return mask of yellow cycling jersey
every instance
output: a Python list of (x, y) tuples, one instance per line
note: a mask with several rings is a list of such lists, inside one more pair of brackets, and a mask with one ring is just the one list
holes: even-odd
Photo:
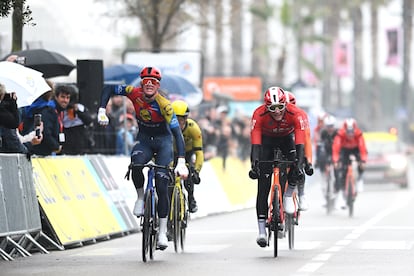
[(192, 119), (188, 118), (185, 128), (182, 132), (185, 144), (185, 150), (186, 154), (194, 152), (196, 157), (195, 166), (195, 170), (199, 173), (201, 169), (204, 161), (202, 133), (200, 128), (196, 122)]

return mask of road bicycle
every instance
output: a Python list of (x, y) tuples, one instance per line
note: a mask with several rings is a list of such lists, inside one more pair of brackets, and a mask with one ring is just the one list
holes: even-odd
[(145, 188), (144, 197), (144, 209), (143, 216), (140, 217), (140, 226), (142, 234), (142, 258), (143, 262), (147, 262), (148, 258), (152, 260), (154, 259), (154, 253), (157, 248), (157, 242), (159, 230), (159, 225), (157, 209), (158, 204), (158, 200), (155, 188), (155, 177), (156, 169), (166, 169), (169, 171), (172, 169), (168, 166), (158, 165), (151, 161), (145, 164), (131, 164), (128, 169), (127, 175), (127, 179), (129, 179), (129, 174), (133, 166), (141, 169), (148, 168), (147, 175), (147, 183)]
[(274, 257), (278, 257), (278, 239), (283, 238), (288, 234), (289, 249), (294, 249), (294, 235), (295, 227), (298, 223), (300, 212), (298, 208), (297, 192), (293, 192), (293, 196), (295, 211), (293, 214), (289, 214), (285, 213), (283, 205), (283, 199), (284, 193), (287, 188), (287, 177), (290, 165), (292, 165), (294, 161), (289, 161), (284, 158), (281, 149), (276, 149), (274, 153), (274, 160), (268, 161), (259, 161), (259, 171), (261, 166), (271, 165), (273, 171), (271, 187), (269, 195), (269, 200), (268, 217), (266, 221), (266, 225), (268, 232), (267, 246), (270, 246), (270, 242), (273, 234)]
[(349, 212), (349, 217), (352, 217), (354, 213), (354, 202), (356, 198), (357, 194), (356, 189), (356, 181), (354, 173), (354, 167), (356, 159), (355, 156), (351, 155), (347, 161), (346, 167), (347, 166), (345, 178), (345, 182), (344, 193)]
[(324, 172), (323, 177), (324, 175), (325, 184), (324, 193), (326, 205), (326, 211), (328, 215), (334, 210), (335, 201), (334, 190), (334, 186), (335, 180), (333, 164), (331, 160), (331, 158), (329, 158), (326, 163), (325, 165)]
[(174, 248), (175, 252), (179, 252), (179, 248), (181, 248), (181, 251), (184, 251), (186, 234), (186, 230), (188, 223), (189, 213), (188, 202), (187, 197), (184, 191), (184, 180), (179, 176), (175, 176), (173, 190), (172, 189), (171, 200), (169, 218), (169, 225), (171, 225), (171, 232), (173, 237)]

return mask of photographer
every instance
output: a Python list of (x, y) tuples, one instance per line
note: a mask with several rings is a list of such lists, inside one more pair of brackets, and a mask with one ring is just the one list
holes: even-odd
[[(33, 144), (39, 144), (42, 138), (41, 134), (35, 137), (34, 130), (32, 135), (28, 135), (24, 137), (20, 135), (17, 129), (19, 122), (19, 115), (16, 102), (17, 98), (14, 92), (9, 94), (5, 93), (5, 89), (4, 85), (0, 84), (0, 116), (1, 120), (0, 129), (0, 152), (9, 153), (21, 153), (28, 154), (29, 152), (27, 147), (30, 143)], [(41, 131), (42, 126), (39, 126)]]
[(19, 124), (19, 114), (16, 102), (17, 98), (15, 93), (6, 93), (5, 85), (1, 84), (0, 85), (0, 127), (11, 128), (17, 128)]

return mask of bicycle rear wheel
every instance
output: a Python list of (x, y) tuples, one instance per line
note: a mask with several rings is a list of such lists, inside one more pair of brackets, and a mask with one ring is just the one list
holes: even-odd
[(186, 199), (184, 194), (182, 194), (182, 198), (181, 200), (182, 210), (180, 207), (180, 219), (181, 217), (181, 211), (185, 212), (184, 213), (180, 222), (180, 234), (181, 250), (184, 251), (186, 236), (186, 228), (188, 224), (189, 211), (187, 199)]
[(294, 249), (294, 236), (295, 224), (293, 216), (293, 214), (284, 214), (286, 215), (285, 220), (287, 230), (288, 234), (288, 238), (289, 250)]
[(331, 171), (329, 170), (326, 174), (326, 186), (327, 184), (326, 191), (326, 196), (325, 194), (326, 202), (326, 209), (328, 216), (332, 211), (334, 206), (333, 195), (333, 181), (334, 179)]
[(148, 260), (150, 248), (151, 246), (151, 234), (152, 230), (150, 225), (151, 211), (151, 197), (150, 193), (146, 193), (145, 200), (144, 215), (141, 219), (142, 229), (142, 259), (144, 263)]
[(354, 203), (353, 186), (352, 179), (348, 179), (347, 188), (347, 202), (349, 213), (349, 217), (352, 217), (354, 212)]
[(273, 231), (273, 235), (274, 257), (278, 257), (278, 237), (280, 217), (279, 212), (280, 212), (279, 197), (279, 193), (278, 188), (276, 185), (273, 192), (274, 193), (272, 205), (273, 206), (272, 213), (272, 221), (271, 225), (270, 230)]
[(181, 227), (180, 222), (180, 197), (178, 189), (174, 189), (173, 193), (174, 193), (173, 197), (173, 201), (174, 201), (172, 205), (173, 210), (172, 215), (173, 213), (173, 225), (172, 223), (173, 231), (173, 238), (174, 248), (175, 252), (178, 252), (178, 249), (180, 241), (180, 232)]

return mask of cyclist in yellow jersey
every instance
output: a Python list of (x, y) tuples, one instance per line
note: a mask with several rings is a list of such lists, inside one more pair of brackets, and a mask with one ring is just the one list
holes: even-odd
[[(203, 146), (202, 133), (200, 128), (195, 120), (188, 118), (189, 112), (188, 104), (184, 101), (180, 100), (175, 100), (177, 101), (172, 102), (172, 107), (176, 115), (184, 138), (185, 146), (185, 158), (187, 163), (188, 163), (195, 168), (190, 174), (193, 181), (186, 181), (185, 187), (188, 193), (188, 197), (190, 210), (191, 213), (195, 213), (198, 209), (196, 201), (194, 197), (194, 184), (200, 184), (200, 179), (199, 175), (204, 161)], [(193, 155), (195, 155), (195, 162), (193, 159)], [(176, 155), (176, 150), (174, 150), (174, 154)]]

